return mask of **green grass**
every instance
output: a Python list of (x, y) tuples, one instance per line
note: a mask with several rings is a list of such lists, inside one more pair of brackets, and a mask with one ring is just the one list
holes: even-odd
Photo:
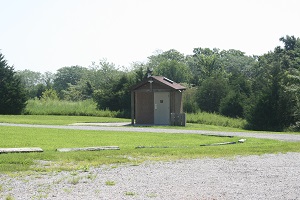
[[(246, 143), (232, 145), (201, 147), (200, 144), (207, 144), (223, 142), (237, 141), (240, 137), (230, 138), (196, 135), (197, 134), (175, 134), (153, 133), (124, 132), (71, 130), (55, 129), (12, 127), (0, 126), (0, 148), (27, 147), (40, 147), (45, 151), (42, 153), (22, 153), (0, 154), (0, 172), (28, 171), (32, 170), (37, 171), (82, 170), (84, 165), (91, 167), (106, 164), (135, 163), (136, 164), (148, 160), (159, 160), (166, 161), (180, 159), (200, 158), (211, 157), (230, 157), (238, 155), (246, 155), (285, 152), (300, 152), (300, 143), (293, 143), (270, 140), (248, 138)], [(56, 148), (88, 147), (90, 146), (119, 146), (121, 150), (112, 150), (89, 152), (57, 152)], [(152, 148), (136, 149), (137, 146), (166, 146), (171, 148)]]
[(14, 200), (15, 198), (10, 194), (7, 196), (6, 196), (5, 200)]
[(114, 186), (116, 183), (113, 181), (108, 180), (108, 181), (105, 182), (105, 185), (110, 186)]
[(135, 196), (135, 193), (133, 192), (125, 192), (125, 195), (130, 196)]
[[(49, 125), (66, 125), (76, 123), (89, 123), (96, 122), (100, 123), (111, 122), (126, 122), (130, 123), (132, 121), (129, 119), (120, 118), (104, 117), (82, 116), (73, 116), (53, 115), (0, 115), (0, 122), (9, 123), (32, 124), (37, 124), (42, 125), (40, 124)], [(223, 131), (240, 132), (245, 130), (238, 128), (219, 126), (203, 124), (187, 123), (186, 127), (163, 126), (155, 126), (152, 128), (170, 128), (183, 129), (200, 130)]]
[(32, 124), (56, 125), (66, 125), (74, 123), (95, 122), (130, 122), (130, 120), (128, 119), (120, 118), (102, 117), (82, 116), (73, 116), (53, 115), (0, 115), (0, 122), (11, 123)]
[(245, 130), (240, 128), (236, 128), (220, 126), (213, 125), (201, 124), (191, 123), (187, 123), (185, 127), (181, 126), (153, 126), (153, 128), (157, 128), (178, 129), (195, 130), (200, 130), (215, 131), (232, 132), (249, 132), (249, 130)]
[(71, 184), (75, 185), (79, 183), (80, 179), (80, 177), (74, 177), (70, 178), (68, 182)]

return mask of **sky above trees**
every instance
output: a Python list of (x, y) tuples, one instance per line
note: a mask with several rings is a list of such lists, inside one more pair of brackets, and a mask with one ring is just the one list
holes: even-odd
[(0, 39), (0, 51), (4, 54), (9, 65), (13, 65), (16, 70), (28, 69), (41, 72), (50, 71), (54, 72), (58, 69), (65, 66), (79, 65), (87, 68), (93, 61), (97, 62), (101, 59), (105, 58), (119, 66), (129, 67), (131, 62), (139, 61), (143, 62), (158, 49), (165, 51), (175, 49), (184, 54), (192, 54), (194, 48), (200, 47), (241, 50), (248, 55), (260, 55), (272, 50), (282, 43), (277, 39), (287, 35), (300, 36), (300, 28), (299, 24), (300, 14), (298, 10), (300, 6), (300, 0), (254, 0), (250, 1), (242, 0), (230, 0), (226, 1), (220, 0), (153, 0), (149, 1), (131, 0), (113, 0), (109, 1), (99, 0), (42, 0), (0, 0), (1, 5), (0, 20), (1, 24)]

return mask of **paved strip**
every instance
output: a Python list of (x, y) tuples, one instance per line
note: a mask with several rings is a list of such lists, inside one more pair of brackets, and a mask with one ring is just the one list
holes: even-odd
[(228, 132), (216, 131), (196, 130), (174, 129), (153, 128), (145, 127), (135, 127), (125, 126), (121, 127), (93, 126), (89, 125), (85, 126), (81, 125), (77, 126), (73, 125), (42, 125), (22, 124), (0, 123), (0, 126), (9, 126), (20, 127), (43, 128), (63, 129), (80, 130), (87, 130), (110, 131), (130, 132), (134, 132), (169, 133), (192, 134), (210, 135), (219, 136), (227, 136), (248, 137), (264, 139), (271, 139), (283, 141), (300, 142), (300, 135), (292, 134), (276, 134), (268, 133), (246, 132)]

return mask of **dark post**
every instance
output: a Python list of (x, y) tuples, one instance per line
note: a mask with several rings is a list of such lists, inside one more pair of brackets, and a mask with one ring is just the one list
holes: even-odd
[(135, 104), (134, 99), (135, 101), (135, 95), (134, 91), (131, 91), (131, 124), (134, 125), (135, 111), (134, 113), (135, 109)]

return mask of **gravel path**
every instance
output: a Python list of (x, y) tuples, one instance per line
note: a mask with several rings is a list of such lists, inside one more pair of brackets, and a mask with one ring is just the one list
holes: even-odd
[[(246, 137), (250, 137), (266, 139), (273, 139), (277, 140), (286, 141), (300, 142), (300, 134), (297, 135), (293, 134), (273, 134), (269, 133), (239, 132), (231, 132), (211, 131), (195, 130), (173, 129), (154, 128), (144, 127), (140, 127), (124, 126), (124, 123), (114, 123), (115, 126), (109, 126), (106, 123), (101, 126), (101, 123), (86, 125), (81, 124), (73, 125), (42, 125), (20, 124), (0, 123), (0, 126), (17, 126), (22, 127), (45, 128), (57, 128), (61, 129), (84, 130), (114, 131), (141, 132), (151, 132), (172, 133), (191, 134), (214, 135), (220, 135)], [(122, 127), (117, 125), (119, 124), (123, 125)]]
[(300, 153), (288, 153), (285, 154), (239, 157), (228, 159), (207, 159), (181, 160), (173, 162), (163, 162), (145, 163), (138, 166), (123, 165), (115, 166), (104, 166), (100, 168), (91, 168), (86, 172), (82, 171), (47, 173), (35, 173), (22, 175), (12, 174), (11, 176), (0, 174), (0, 199), (4, 199), (10, 196), (21, 200), (31, 199), (108, 199), (181, 199), (270, 199), (300, 199)]

